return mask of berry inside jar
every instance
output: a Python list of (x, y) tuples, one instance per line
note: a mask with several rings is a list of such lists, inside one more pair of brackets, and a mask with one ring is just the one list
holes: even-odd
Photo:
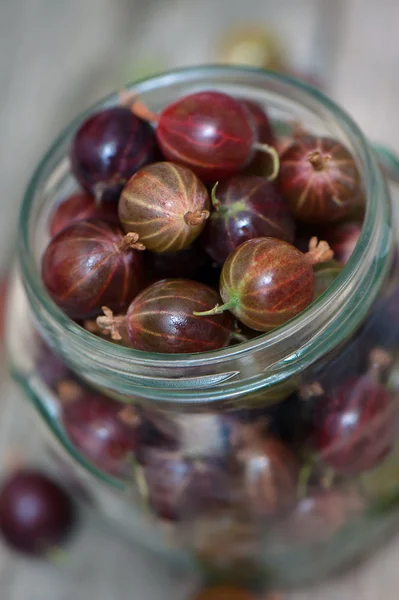
[[(309, 322), (329, 295), (344, 298), (354, 253), (366, 225), (366, 192), (363, 174), (355, 148), (331, 127), (323, 129), (266, 101), (215, 86), (176, 96), (161, 106), (147, 102), (146, 94), (122, 94), (116, 106), (100, 109), (84, 119), (72, 136), (69, 151), (68, 192), (54, 197), (46, 219), (47, 240), (40, 255), (41, 280), (49, 297), (84, 339), (93, 339), (110, 358), (120, 356), (113, 386), (108, 386), (98, 366), (98, 384), (76, 369), (77, 359), (55, 349), (42, 327), (35, 367), (53, 397), (62, 438), (84, 466), (126, 492), (126, 503), (142, 513), (168, 546), (183, 548), (206, 573), (229, 582), (254, 582), (269, 577), (279, 585), (313, 578), (333, 565), (347, 562), (349, 554), (335, 551), (340, 536), (355, 537), (368, 526), (371, 511), (385, 506), (378, 473), (391, 471), (397, 457), (397, 360), (399, 355), (398, 262), (393, 252), (378, 297), (350, 332), (298, 372), (291, 365), (301, 353), (294, 341), (284, 365), (288, 374), (263, 387), (248, 376), (251, 386), (207, 407), (196, 401), (196, 387), (201, 388), (201, 367), (184, 370), (194, 355), (202, 367), (232, 353), (225, 380), (209, 367), (203, 378), (216, 393), (239, 372), (268, 374), (282, 357), (269, 361), (245, 355), (247, 349), (274, 342), (292, 324)], [(176, 398), (186, 394), (190, 407), (152, 402), (147, 390), (152, 386), (176, 388)], [(122, 388), (130, 355), (143, 369), (130, 375), (132, 382), (138, 381), (136, 396)], [(155, 385), (145, 362), (160, 359)], [(397, 474), (387, 496), (399, 500), (399, 478)], [(172, 375), (168, 365), (178, 364)], [(288, 575), (287, 563), (296, 568)]]

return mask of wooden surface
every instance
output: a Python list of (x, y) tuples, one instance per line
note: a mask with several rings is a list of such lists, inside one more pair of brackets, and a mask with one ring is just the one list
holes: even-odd
[[(10, 255), (19, 203), (31, 170), (52, 138), (76, 112), (106, 92), (134, 76), (146, 62), (159, 68), (207, 60), (210, 40), (215, 39), (227, 18), (250, 20), (258, 15), (283, 20), (283, 30), (293, 43), (293, 54), (301, 67), (312, 58), (311, 40), (314, 10), (322, 0), (306, 0), (284, 3), (279, 0), (242, 2), (218, 0), (218, 12), (214, 14), (215, 0), (191, 4), (185, 0), (152, 1), (143, 3), (139, 0), (72, 0), (62, 3), (49, 0), (0, 0), (0, 261), (0, 271)], [(69, 562), (59, 567), (19, 559), (0, 546), (0, 600), (186, 600), (197, 583), (178, 573), (169, 571), (165, 565), (123, 541), (104, 526), (88, 521), (72, 544)], [(399, 149), (399, 120), (397, 106), (399, 87), (399, 37), (397, 33), (399, 6), (397, 0), (347, 0), (345, 17), (337, 29), (337, 52), (334, 60), (327, 56), (330, 86), (334, 95), (359, 122), (370, 137), (385, 141)], [(288, 594), (286, 600), (396, 600), (399, 596), (399, 541), (399, 536), (367, 562), (351, 572), (315, 588)], [(20, 400), (21, 395), (3, 371), (0, 375), (0, 458), (3, 468), (10, 448), (22, 447), (33, 460), (40, 448), (40, 438)], [(282, 12), (284, 4), (291, 4), (286, 16)]]

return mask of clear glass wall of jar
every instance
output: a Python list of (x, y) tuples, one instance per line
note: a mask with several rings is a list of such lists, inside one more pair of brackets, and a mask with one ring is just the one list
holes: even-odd
[[(208, 87), (265, 104), (277, 126), (298, 121), (308, 130), (337, 138), (351, 150), (360, 172), (368, 205), (361, 236), (350, 261), (326, 292), (298, 317), (274, 331), (219, 351), (192, 355), (152, 355), (104, 341), (68, 319), (50, 300), (40, 280), (40, 257), (48, 239), (47, 222), (51, 205), (74, 189), (67, 156), (71, 136), (85, 115), (81, 115), (59, 138), (41, 162), (26, 193), (20, 220), (19, 258), (15, 270), (8, 311), (8, 347), (12, 374), (22, 385), (40, 417), (54, 449), (86, 485), (97, 508), (115, 520), (138, 541), (218, 577), (271, 582), (276, 585), (293, 585), (325, 576), (372, 549), (394, 527), (399, 499), (397, 407), (399, 328), (399, 271), (392, 225), (389, 192), (369, 144), (348, 116), (319, 92), (293, 80), (256, 70), (212, 67), (176, 71), (134, 84), (131, 88), (155, 112), (179, 96)], [(337, 435), (323, 454), (315, 451), (311, 422), (321, 406), (329, 407), (328, 425)], [(70, 398), (80, 394), (84, 398), (100, 396), (95, 409), (84, 409), (68, 423), (63, 416)], [(104, 432), (122, 427), (118, 444), (104, 445)], [(352, 403), (344, 424), (337, 427), (340, 406), (347, 401)], [(115, 94), (96, 107), (113, 105), (119, 100)], [(104, 402), (112, 407), (111, 416), (100, 409)], [(351, 424), (361, 422), (352, 435)], [(259, 450), (267, 445), (266, 458)]]

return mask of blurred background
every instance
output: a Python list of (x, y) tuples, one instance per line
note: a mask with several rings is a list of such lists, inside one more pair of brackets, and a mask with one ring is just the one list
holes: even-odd
[[(28, 180), (46, 148), (72, 117), (105, 94), (137, 78), (178, 66), (225, 62), (255, 65), (289, 73), (308, 80), (321, 87), (350, 113), (371, 139), (385, 143), (399, 151), (399, 119), (397, 105), (399, 90), (399, 0), (224, 0), (67, 0), (0, 0), (0, 274), (5, 274), (13, 252), (19, 206)], [(106, 600), (130, 598), (131, 585), (123, 579), (132, 557), (107, 538), (107, 549), (101, 543), (101, 534), (93, 533), (81, 539), (81, 551), (87, 562), (76, 565), (74, 589), (64, 593), (62, 585), (70, 585), (70, 575), (38, 571), (0, 556), (0, 600), (51, 600), (67, 598)], [(4, 402), (0, 401), (0, 456), (10, 445), (21, 444), (29, 453), (37, 442), (27, 436), (29, 425), (19, 420), (14, 387), (7, 383)], [(167, 598), (159, 584), (164, 576), (160, 573), (156, 585), (143, 598)], [(344, 587), (331, 595), (299, 595), (294, 598), (347, 598)], [(141, 558), (136, 568), (151, 579), (151, 565)], [(120, 560), (112, 569), (107, 559), (109, 553)], [(98, 564), (104, 565), (101, 579), (94, 577)], [(372, 592), (371, 580), (365, 580), (363, 588)], [(357, 582), (357, 598), (374, 597), (362, 595)], [(89, 581), (92, 588), (82, 589)], [(94, 543), (97, 554), (90, 552)]]

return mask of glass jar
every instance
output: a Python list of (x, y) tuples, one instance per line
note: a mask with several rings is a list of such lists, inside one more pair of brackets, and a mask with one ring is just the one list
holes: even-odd
[[(245, 68), (205, 67), (172, 72), (140, 82), (130, 87), (155, 112), (180, 96), (208, 87), (265, 104), (278, 129), (285, 130), (290, 122), (300, 122), (307, 130), (335, 137), (350, 149), (360, 172), (367, 205), (361, 236), (349, 261), (330, 287), (305, 312), (276, 330), (222, 350), (192, 355), (145, 354), (100, 338), (71, 321), (50, 299), (40, 279), (40, 258), (48, 240), (47, 222), (51, 206), (76, 188), (69, 171), (68, 148), (76, 127), (92, 110), (118, 103), (115, 94), (80, 116), (60, 136), (39, 165), (27, 191), (22, 208), (19, 235), (19, 255), (10, 293), (7, 340), (12, 373), (28, 395), (66, 472), (82, 483), (96, 508), (119, 523), (122, 530), (140, 542), (190, 566), (200, 566), (211, 577), (290, 586), (320, 578), (364, 554), (391, 532), (398, 517), (399, 481), (397, 435), (397, 405), (399, 329), (399, 271), (392, 225), (389, 193), (383, 175), (365, 138), (348, 116), (321, 93), (289, 78)], [(324, 452), (315, 451), (314, 432), (315, 413), (326, 420), (320, 424), (337, 439)], [(78, 401), (83, 407), (71, 416), (69, 410)], [(96, 408), (86, 408), (95, 397)]]

